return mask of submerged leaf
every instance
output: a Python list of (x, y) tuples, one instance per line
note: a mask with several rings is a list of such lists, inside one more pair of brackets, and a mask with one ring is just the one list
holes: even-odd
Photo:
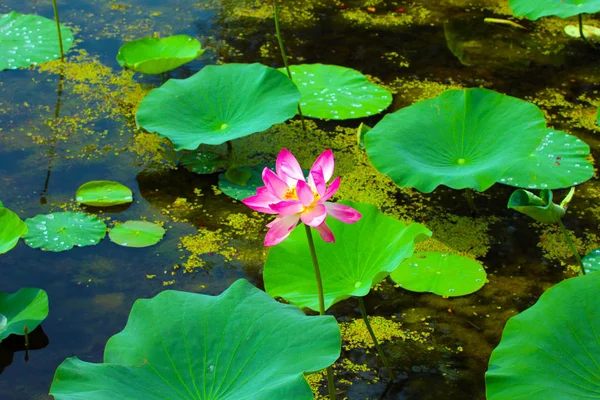
[(542, 190), (539, 197), (532, 193), (522, 189), (514, 191), (508, 201), (507, 207), (525, 214), (539, 222), (546, 223), (558, 223), (562, 217), (566, 212), (564, 208), (552, 202), (553, 198), (552, 192), (548, 189)]
[[(0, 342), (12, 334), (23, 335), (25, 326), (31, 332), (48, 316), (48, 296), (44, 290), (33, 288), (22, 288), (18, 292), (11, 294), (0, 292)], [(4, 317), (4, 328), (2, 320)]]
[(78, 203), (84, 204), (89, 206), (104, 207), (130, 203), (133, 201), (133, 195), (131, 190), (127, 187), (120, 183), (111, 181), (102, 180), (98, 181), (91, 181), (84, 184), (76, 191), (76, 199)]
[(238, 186), (245, 186), (252, 177), (252, 173), (249, 169), (234, 167), (230, 167), (224, 174), (225, 178), (231, 183)]
[(262, 178), (262, 172), (265, 167), (257, 166), (252, 167), (241, 167), (237, 169), (248, 172), (250, 176), (243, 185), (241, 185), (231, 182), (224, 173), (219, 175), (218, 187), (226, 195), (237, 200), (242, 200), (247, 198), (256, 194), (256, 189), (264, 185)]
[(33, 248), (39, 248), (46, 251), (58, 252), (72, 249), (75, 246), (83, 247), (97, 244), (106, 235), (106, 225), (95, 217), (83, 213), (65, 212), (59, 212), (51, 214), (36, 216), (25, 221), (29, 231), (24, 237), (26, 244)]
[(139, 248), (152, 246), (161, 241), (165, 233), (165, 229), (159, 225), (145, 221), (129, 221), (117, 225), (109, 231), (109, 237), (111, 241), (121, 246)]
[(0, 254), (4, 254), (15, 247), (19, 239), (27, 233), (28, 229), (25, 223), (21, 220), (17, 214), (6, 208), (0, 206)]

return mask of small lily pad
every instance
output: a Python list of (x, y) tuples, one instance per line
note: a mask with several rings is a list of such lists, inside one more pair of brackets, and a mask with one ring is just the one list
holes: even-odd
[(54, 214), (40, 215), (26, 220), (25, 223), (30, 231), (24, 237), (26, 244), (33, 248), (38, 248), (46, 251), (59, 252), (72, 249), (75, 246), (83, 247), (97, 244), (106, 235), (106, 225), (97, 218), (83, 213), (65, 212), (52, 213)]
[(230, 162), (229, 160), (222, 156), (213, 152), (207, 151), (203, 151), (201, 152), (191, 152), (183, 156), (180, 161), (183, 166), (187, 169), (198, 174), (210, 174), (223, 171), (229, 166)]
[(25, 326), (31, 332), (48, 316), (48, 296), (44, 290), (33, 288), (22, 288), (18, 292), (11, 294), (0, 292), (0, 342), (12, 334), (23, 335)]
[[(0, 15), (0, 70), (27, 67), (60, 58), (60, 49), (57, 29), (55, 21), (37, 15), (23, 14), (13, 11), (7, 14)], [(66, 53), (73, 44), (73, 35), (69, 29), (61, 25), (61, 31), (63, 42), (63, 49)]]
[[(387, 108), (392, 103), (392, 94), (384, 88), (372, 83), (361, 73), (353, 69), (334, 65), (314, 64), (290, 65), (292, 77), (302, 95), (300, 105), (305, 116), (322, 119), (330, 119), (341, 120), (365, 117), (378, 114)], [(287, 73), (286, 69), (280, 69), (281, 72)]]
[(560, 131), (548, 130), (540, 145), (525, 159), (516, 163), (507, 171), (503, 175), (498, 182), (512, 186), (533, 189), (556, 189), (565, 188), (580, 184), (592, 178), (594, 173), (593, 165), (587, 159), (590, 153), (590, 148), (587, 144), (576, 137)]
[(197, 39), (184, 35), (177, 35), (163, 38), (151, 37), (141, 38), (124, 44), (119, 50), (117, 60), (122, 67), (146, 74), (160, 74), (174, 69), (195, 59), (204, 53), (205, 49), (202, 49), (201, 44)]
[(152, 246), (158, 243), (163, 237), (165, 233), (165, 229), (157, 224), (145, 221), (129, 221), (117, 225), (109, 231), (109, 237), (111, 241), (121, 246), (139, 248)]
[(586, 273), (600, 271), (600, 247), (588, 253), (582, 260), (584, 268)]
[(117, 182), (102, 180), (97, 181), (91, 181), (84, 184), (76, 191), (76, 202), (91, 206), (104, 207), (130, 203), (133, 201), (133, 195), (131, 190), (122, 184)]
[(246, 181), (245, 185), (239, 185), (231, 182), (225, 175), (225, 173), (219, 175), (218, 187), (226, 195), (237, 200), (242, 200), (247, 198), (256, 194), (256, 189), (264, 185), (262, 178), (262, 172), (264, 168), (255, 166), (253, 167), (240, 167), (239, 169), (250, 173), (250, 177)]
[(4, 254), (15, 247), (19, 239), (26, 234), (28, 230), (26, 225), (17, 215), (7, 208), (1, 207), (0, 210), (0, 254)]
[(390, 277), (404, 289), (416, 292), (430, 292), (441, 296), (456, 297), (470, 294), (480, 289), (486, 282), (486, 273), (481, 264), (471, 258), (447, 253), (435, 252), (420, 252), (403, 261), (396, 270), (391, 273)]

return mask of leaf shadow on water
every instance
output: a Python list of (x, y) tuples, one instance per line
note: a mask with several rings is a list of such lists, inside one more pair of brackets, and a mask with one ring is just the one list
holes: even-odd
[(38, 326), (38, 327), (28, 334), (29, 345), (27, 350), (26, 345), (25, 336), (19, 335), (11, 335), (0, 343), (0, 375), (8, 367), (11, 365), (14, 359), (14, 354), (18, 352), (25, 352), (25, 361), (33, 357), (29, 351), (43, 349), (48, 346), (50, 342), (41, 325)]

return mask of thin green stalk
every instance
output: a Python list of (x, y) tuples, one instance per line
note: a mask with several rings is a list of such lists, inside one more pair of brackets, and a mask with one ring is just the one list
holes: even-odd
[(64, 53), (62, 35), (60, 24), (58, 11), (57, 4), (56, 0), (52, 0), (54, 12), (55, 21), (56, 21), (58, 37), (60, 50), (61, 59), (64, 63)]
[[(305, 227), (307, 237), (312, 260), (314, 268), (317, 286), (319, 305), (319, 315), (325, 315), (324, 294), (321, 274), (311, 229), (309, 225), (304, 225)], [(333, 370), (331, 366), (326, 369), (327, 375), (329, 396), (331, 400), (335, 400), (337, 398)]]
[(476, 207), (473, 194), (473, 190), (469, 188), (467, 188), (464, 193), (467, 200), (469, 206), (472, 212), (476, 212), (477, 211), (477, 207)]
[(395, 375), (392, 370), (389, 362), (383, 350), (378, 341), (369, 321), (363, 297), (358, 297), (359, 308), (366, 327), (372, 339), (374, 344), (385, 367), (391, 380), (395, 380), (396, 379)]
[(567, 242), (575, 258), (580, 266), (582, 276), (586, 274), (584, 266), (581, 258), (573, 242), (572, 241), (568, 232), (562, 221), (562, 220), (559, 219), (558, 223)]
[(29, 340), (28, 329), (26, 325), (24, 328), (24, 332), (25, 350), (25, 361), (28, 361), (29, 359), (29, 349), (30, 345)]
[(582, 39), (583, 40), (591, 46), (596, 49), (597, 47), (585, 37), (583, 27), (583, 23), (582, 14), (578, 14), (579, 28), (579, 32), (580, 36)]
[[(274, 16), (276, 32), (276, 35), (280, 49), (283, 60), (283, 62), (289, 78), (293, 81), (293, 78), (288, 64), (287, 57), (281, 33), (280, 29), (279, 18), (279, 11), (278, 0), (273, 0), (274, 8)], [(298, 103), (298, 112), (301, 120), (301, 124), (303, 132), (306, 133), (306, 128), (302, 110)]]

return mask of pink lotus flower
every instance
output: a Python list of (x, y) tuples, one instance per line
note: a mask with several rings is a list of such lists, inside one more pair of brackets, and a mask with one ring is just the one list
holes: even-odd
[(341, 184), (338, 176), (327, 188), (327, 182), (331, 179), (334, 169), (334, 158), (332, 150), (327, 150), (318, 157), (311, 168), (307, 182), (297, 159), (286, 149), (282, 149), (276, 160), (276, 173), (267, 168), (263, 169), (262, 178), (265, 186), (257, 188), (257, 194), (241, 201), (252, 209), (260, 212), (278, 215), (275, 219), (267, 225), (269, 229), (264, 242), (265, 246), (273, 246), (285, 240), (300, 221), (307, 225), (315, 228), (325, 242), (334, 242), (335, 238), (332, 232), (325, 222), (327, 214), (345, 223), (353, 223), (361, 219), (361, 214), (353, 208), (345, 205), (327, 202), (336, 192)]

